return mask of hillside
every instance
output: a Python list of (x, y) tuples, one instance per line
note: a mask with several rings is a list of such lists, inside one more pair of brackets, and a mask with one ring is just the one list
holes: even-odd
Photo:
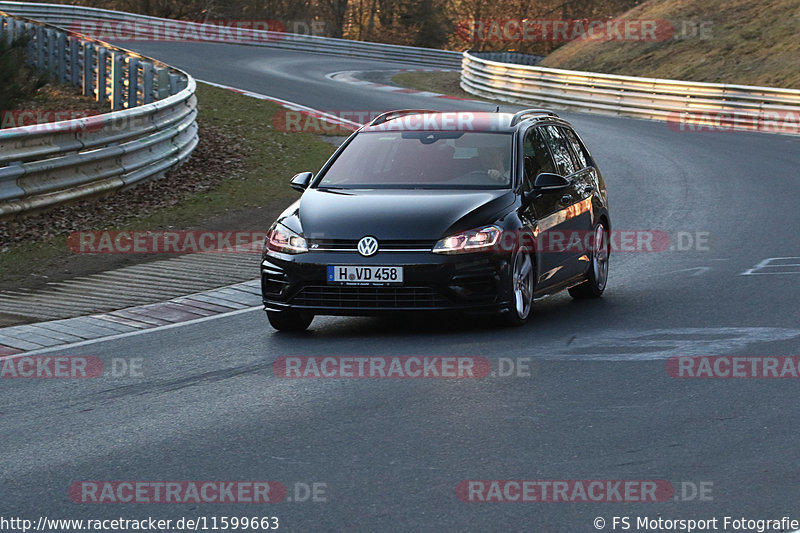
[(800, 0), (649, 0), (624, 14), (622, 18), (633, 19), (665, 19), (671, 22), (676, 33), (680, 33), (683, 21), (692, 21), (689, 27), (703, 23), (707, 26), (707, 38), (688, 35), (685, 39), (672, 38), (662, 42), (574, 41), (558, 49), (544, 59), (541, 66), (628, 75), (710, 82), (800, 88)]

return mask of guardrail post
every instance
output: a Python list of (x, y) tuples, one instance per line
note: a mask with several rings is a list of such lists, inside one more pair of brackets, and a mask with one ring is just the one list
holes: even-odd
[(122, 108), (123, 101), (124, 79), (124, 68), (125, 58), (124, 54), (117, 51), (112, 51), (111, 55), (112, 59), (111, 84), (111, 99), (112, 109), (115, 110)]
[(95, 76), (96, 84), (96, 100), (100, 102), (107, 101), (108, 99), (107, 79), (108, 75), (107, 62), (108, 49), (104, 47), (98, 47), (97, 52), (97, 67)]
[(24, 33), (28, 38), (26, 56), (26, 63), (30, 65), (35, 65), (36, 57), (36, 51), (34, 39), (34, 32), (35, 26), (31, 23), (24, 23)]
[(180, 90), (178, 87), (179, 77), (178, 75), (170, 73), (169, 76), (169, 81), (170, 95), (175, 94)]
[(68, 80), (67, 73), (67, 35), (64, 33), (59, 33), (56, 40), (57, 46), (57, 71), (58, 81), (65, 84)]
[(70, 58), (70, 67), (69, 71), (70, 83), (74, 86), (79, 86), (81, 82), (80, 69), (81, 64), (80, 61), (80, 42), (77, 38), (71, 37), (69, 38)]
[(170, 95), (170, 85), (169, 70), (162, 68), (156, 70), (157, 76), (157, 92), (158, 90), (157, 99), (160, 100), (166, 98)]
[(47, 29), (46, 32), (48, 45), (47, 62), (47, 70), (52, 75), (57, 75), (58, 58), (57, 41), (57, 34), (55, 30)]
[(176, 94), (182, 90), (187, 86), (186, 80), (181, 76), (177, 74), (171, 73), (169, 74), (170, 86), (170, 94)]
[(40, 26), (37, 26), (36, 31), (36, 65), (39, 70), (45, 70), (45, 36), (44, 27)]
[(91, 43), (85, 42), (83, 44), (83, 67), (82, 92), (84, 96), (94, 96), (93, 77), (94, 67), (95, 45)]
[(143, 71), (142, 75), (143, 83), (143, 104), (147, 104), (154, 101), (154, 71), (153, 64), (146, 61), (143, 65)]
[(128, 89), (127, 108), (137, 107), (139, 98), (138, 97), (139, 85), (138, 74), (139, 60), (133, 56), (128, 59)]

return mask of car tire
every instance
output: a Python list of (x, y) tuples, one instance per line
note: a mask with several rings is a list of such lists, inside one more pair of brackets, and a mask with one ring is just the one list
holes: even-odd
[(510, 263), (510, 268), (508, 280), (509, 286), (508, 291), (512, 298), (507, 312), (503, 315), (505, 324), (509, 326), (522, 326), (529, 320), (533, 310), (533, 302), (536, 274), (532, 255), (525, 250), (518, 250), (513, 253)]
[(267, 316), (270, 323), (273, 328), (279, 331), (296, 332), (303, 331), (307, 329), (313, 320), (314, 314), (300, 312), (295, 310), (288, 310), (286, 311), (267, 311)]
[(593, 245), (593, 249), (590, 255), (590, 260), (591, 264), (588, 273), (586, 282), (569, 289), (569, 294), (576, 299), (582, 299), (597, 298), (602, 295), (607, 285), (608, 273), (608, 263), (610, 255), (610, 241), (607, 229), (604, 222), (600, 221), (594, 226)]

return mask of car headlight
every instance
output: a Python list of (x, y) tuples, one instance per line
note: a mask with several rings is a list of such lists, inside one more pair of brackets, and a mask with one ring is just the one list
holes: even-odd
[(432, 250), (434, 253), (449, 254), (465, 253), (486, 250), (496, 245), (502, 233), (502, 229), (495, 225), (492, 225), (463, 232), (449, 236), (438, 241)]
[(268, 231), (266, 241), (266, 246), (268, 251), (272, 251), (293, 254), (304, 253), (308, 251), (307, 243), (304, 238), (288, 228), (275, 222)]

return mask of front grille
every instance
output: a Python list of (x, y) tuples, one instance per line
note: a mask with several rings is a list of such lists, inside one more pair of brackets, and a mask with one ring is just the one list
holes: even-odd
[[(437, 241), (423, 240), (379, 240), (379, 250), (387, 251), (390, 250), (431, 250)], [(312, 250), (318, 248), (327, 250), (348, 251), (357, 250), (358, 240), (344, 240), (322, 239), (309, 239), (308, 243)]]
[(353, 286), (307, 286), (291, 299), (291, 305), (333, 308), (428, 308), (444, 307), (448, 305), (448, 301), (439, 293), (428, 287), (375, 287)]

